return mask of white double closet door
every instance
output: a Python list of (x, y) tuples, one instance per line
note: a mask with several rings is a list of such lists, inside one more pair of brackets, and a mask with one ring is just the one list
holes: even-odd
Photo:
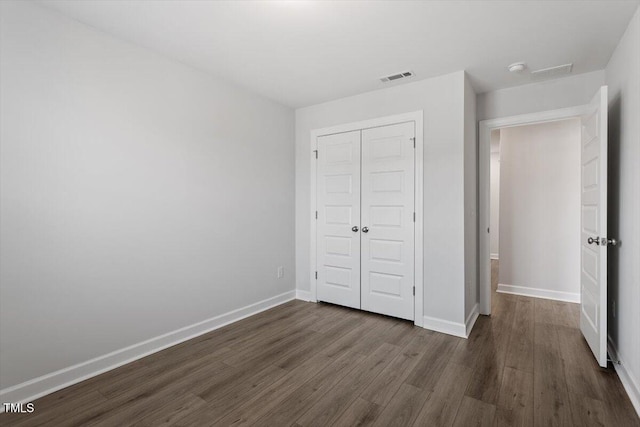
[(414, 262), (415, 196), (414, 192), (415, 172), (415, 122), (402, 123), (318, 137), (316, 202), (317, 206), (317, 300), (407, 319), (414, 320)]

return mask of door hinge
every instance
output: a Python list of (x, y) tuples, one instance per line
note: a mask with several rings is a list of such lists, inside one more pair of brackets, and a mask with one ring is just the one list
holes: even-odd
[(416, 214), (417, 213), (413, 212), (413, 221), (415, 224), (416, 220)]
[(416, 146), (416, 139), (414, 136), (413, 138), (409, 138), (413, 141), (413, 147), (415, 150)]
[(318, 211), (315, 211), (315, 219), (318, 219)]
[(415, 286), (413, 286), (413, 296), (415, 296)]
[(315, 277), (316, 281), (318, 277), (318, 273), (316, 270), (315, 272)]
[(318, 159), (318, 150), (314, 150), (313, 152), (315, 153), (315, 159)]

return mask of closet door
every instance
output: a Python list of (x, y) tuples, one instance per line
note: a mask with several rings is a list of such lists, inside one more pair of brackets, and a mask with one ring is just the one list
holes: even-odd
[(414, 177), (415, 170), (414, 157), (415, 150), (414, 146), (415, 126), (414, 122), (399, 124), (362, 130), (362, 186), (361, 245), (362, 250), (361, 269), (361, 293), (362, 309), (405, 319), (414, 319)]
[(317, 285), (317, 300), (360, 309), (360, 160), (361, 131), (354, 131), (345, 133), (319, 137), (317, 141), (318, 154), (317, 165), (317, 266), (318, 270)]

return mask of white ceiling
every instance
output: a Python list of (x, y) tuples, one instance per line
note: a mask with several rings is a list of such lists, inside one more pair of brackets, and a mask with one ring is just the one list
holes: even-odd
[(288, 106), (300, 107), (397, 84), (412, 80), (383, 84), (378, 79), (384, 75), (411, 69), (416, 75), (413, 80), (427, 78), (463, 69), (468, 72), (478, 93), (531, 82), (528, 73), (517, 75), (509, 74), (504, 67), (516, 61), (526, 61), (531, 70), (573, 62), (575, 74), (604, 69), (638, 4), (638, 0), (620, 1), (370, 1), (272, 1), (266, 2), (233, 1), (67, 0), (40, 1), (40, 3), (109, 33), (236, 83)]

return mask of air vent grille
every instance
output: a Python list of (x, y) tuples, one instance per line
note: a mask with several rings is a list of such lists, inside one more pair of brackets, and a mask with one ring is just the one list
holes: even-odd
[(545, 80), (559, 77), (570, 74), (572, 70), (572, 63), (561, 65), (559, 66), (551, 67), (530, 72), (532, 80)]
[(405, 78), (413, 77), (414, 75), (415, 74), (411, 71), (404, 71), (406, 72), (397, 73), (380, 78), (381, 82), (388, 82), (397, 80)]

